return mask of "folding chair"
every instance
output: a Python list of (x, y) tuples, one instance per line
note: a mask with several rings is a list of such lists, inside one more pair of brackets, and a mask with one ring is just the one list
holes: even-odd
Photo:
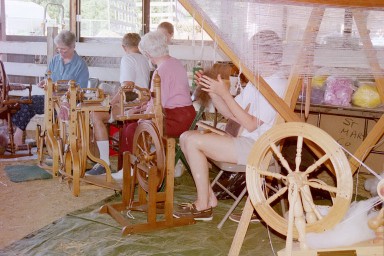
[(227, 187), (220, 183), (219, 179), (225, 172), (240, 173), (245, 173), (246, 169), (246, 165), (239, 165), (225, 162), (221, 162), (210, 159), (209, 161), (217, 167), (218, 167), (220, 171), (219, 172), (211, 183), (211, 185), (212, 189), (215, 185), (219, 185), (218, 186), (235, 200), (228, 211), (227, 212), (218, 225), (218, 229), (221, 229), (225, 222), (236, 207), (243, 198), (247, 191), (247, 187), (245, 185), (239, 195), (236, 195), (230, 191)]
[[(243, 198), (247, 192), (247, 188), (245, 185), (239, 195), (236, 195), (230, 191), (227, 187), (220, 182), (220, 178), (225, 172), (240, 173), (246, 173), (246, 165), (240, 165), (231, 163), (216, 161), (209, 158), (209, 162), (215, 165), (220, 171), (216, 176), (211, 183), (211, 187), (217, 185), (230, 196), (235, 200), (229, 209), (220, 222), (217, 226), (218, 229), (221, 229), (225, 222)], [(276, 160), (272, 157), (272, 165), (275, 169), (275, 172), (278, 173), (280, 172), (280, 166)], [(277, 192), (276, 188), (266, 182), (265, 183), (266, 188), (275, 192)], [(285, 206), (282, 198), (281, 203), (282, 212), (285, 213)], [(280, 184), (277, 185), (280, 187)]]

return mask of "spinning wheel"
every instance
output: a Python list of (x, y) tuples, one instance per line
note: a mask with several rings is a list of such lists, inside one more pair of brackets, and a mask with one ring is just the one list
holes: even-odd
[[(63, 157), (63, 146), (66, 142), (66, 131), (64, 122), (58, 118), (56, 114), (60, 112), (61, 98), (69, 88), (69, 80), (61, 80), (54, 83), (53, 82), (50, 76), (51, 72), (49, 70), (45, 88), (44, 107), (44, 121), (42, 127), (37, 125), (36, 135), (37, 153), (39, 165), (45, 169), (51, 170), (53, 175), (57, 177), (59, 170), (59, 164), (63, 162), (62, 155)], [(46, 154), (52, 157), (53, 162), (52, 166), (49, 166), (44, 163), (44, 159)], [(45, 145), (46, 152), (43, 150)]]
[[(59, 115), (62, 119), (58, 121), (60, 125), (59, 152), (61, 165), (59, 171), (62, 175), (63, 179), (67, 180), (72, 189), (73, 195), (78, 196), (80, 193), (80, 181), (82, 181), (103, 187), (110, 188), (116, 190), (121, 190), (120, 186), (112, 181), (110, 168), (106, 162), (94, 156), (90, 150), (89, 144), (90, 130), (90, 113), (94, 111), (109, 111), (109, 103), (102, 90), (95, 88), (82, 89), (75, 85), (75, 81), (71, 81), (70, 86), (66, 94), (67, 111), (62, 109), (58, 110)], [(106, 176), (85, 176), (85, 172), (88, 159), (103, 165), (106, 170)], [(61, 102), (61, 107), (66, 103)]]
[[(341, 220), (349, 208), (352, 195), (352, 177), (349, 163), (340, 146), (325, 132), (319, 128), (305, 123), (290, 122), (275, 126), (259, 138), (252, 150), (248, 159), (246, 175), (249, 196), (257, 212), (268, 225), (278, 232), (287, 236), (287, 247), (291, 246), (292, 238), (298, 238), (300, 242), (304, 242), (306, 232), (322, 232), (331, 228)], [(303, 167), (302, 158), (304, 145), (312, 145), (320, 153), (314, 162), (308, 167)], [(324, 191), (332, 195), (328, 213), (321, 213), (321, 206), (313, 200), (314, 193)], [(287, 159), (281, 153), (278, 147), (283, 147), (288, 140), (294, 141), (296, 145), (296, 155), (293, 163), (289, 164)], [(274, 209), (274, 205), (279, 197), (288, 198), (289, 210), (288, 220)], [(282, 166), (282, 173), (274, 173), (266, 169), (271, 155), (278, 159)], [(273, 194), (267, 193), (264, 184), (266, 180), (273, 181), (280, 181), (285, 185)], [(329, 167), (334, 174), (334, 182), (324, 181), (317, 177)]]
[[(61, 148), (62, 150), (62, 168), (61, 173), (68, 183), (73, 193), (73, 195), (78, 196), (80, 193), (80, 181), (82, 180), (86, 181), (84, 177), (88, 158), (87, 146), (89, 142), (87, 135), (86, 125), (90, 124), (84, 121), (85, 118), (83, 113), (79, 112), (75, 114), (77, 122), (73, 129), (71, 135), (66, 135), (67, 138), (64, 138), (63, 143)], [(97, 182), (93, 181), (92, 183), (96, 184)]]
[(125, 85), (120, 88), (120, 114), (122, 115), (119, 117), (124, 119), (125, 111), (132, 108), (133, 107), (141, 105), (146, 103), (150, 100), (151, 96), (150, 92), (147, 88), (143, 88), (135, 85)]
[[(100, 209), (100, 213), (108, 213), (118, 222), (123, 226), (122, 231), (123, 235), (150, 231), (191, 224), (195, 223), (194, 218), (173, 218), (173, 211), (174, 176), (175, 154), (175, 139), (163, 136), (163, 116), (160, 93), (160, 76), (156, 74), (153, 81), (154, 86), (153, 99), (153, 113), (131, 114), (125, 111), (125, 108), (141, 105), (143, 100), (148, 100), (149, 93), (143, 90), (138, 94), (137, 100), (126, 102), (125, 93), (121, 99), (121, 113), (124, 113), (116, 118), (120, 121), (141, 119), (134, 133), (132, 155), (128, 151), (124, 153), (123, 168), (123, 177), (122, 202), (118, 203), (104, 205)], [(146, 222), (134, 223), (129, 219), (122, 215), (127, 210), (127, 216), (130, 211), (137, 211), (147, 213)], [(133, 87), (129, 87), (122, 89), (132, 93)], [(135, 187), (138, 182), (137, 195), (135, 197)]]
[(159, 134), (158, 130), (152, 122), (145, 121), (141, 121), (138, 126), (135, 132), (134, 138), (133, 149), (133, 154), (137, 157), (137, 161), (139, 164), (137, 170), (137, 178), (140, 185), (144, 190), (148, 192), (148, 181), (149, 171), (151, 167), (156, 167), (157, 173), (158, 182), (157, 187), (160, 188), (163, 182), (165, 176), (166, 162), (165, 157), (164, 146)]
[[(75, 128), (76, 140), (76, 147), (79, 159), (79, 171), (80, 169), (79, 177), (82, 178), (84, 177), (88, 158), (98, 163), (100, 160), (92, 154), (89, 149), (89, 138), (90, 128), (89, 130), (90, 122), (90, 112), (95, 111), (106, 111), (110, 108), (101, 105), (105, 98), (103, 91), (97, 88), (89, 88), (85, 89), (81, 88), (77, 88), (76, 91), (69, 94), (67, 92), (67, 97), (75, 97), (75, 101), (71, 102), (71, 106), (76, 104), (76, 114), (71, 118), (76, 120), (74, 130)], [(108, 171), (110, 171), (108, 166)]]
[(86, 125), (89, 125), (89, 123), (85, 122), (85, 117), (84, 113), (79, 112), (81, 113), (78, 113), (78, 120), (79, 120), (78, 124), (76, 128), (77, 130), (77, 134), (79, 134), (79, 138), (77, 142), (77, 147), (79, 154), (80, 166), (81, 174), (80, 172), (80, 177), (84, 177), (86, 168), (88, 155), (87, 154), (87, 149), (89, 141), (89, 138), (87, 133), (87, 129)]
[[(251, 152), (248, 160), (247, 173), (247, 184), (250, 198), (261, 217), (273, 228), (281, 234), (286, 235), (290, 224), (287, 220), (273, 209), (273, 204), (278, 197), (287, 194), (290, 206), (290, 216), (297, 205), (291, 205), (292, 199), (296, 197), (298, 203), (302, 202), (305, 215), (305, 230), (308, 232), (319, 232), (324, 231), (332, 227), (341, 220), (348, 209), (351, 200), (352, 192), (352, 177), (348, 161), (344, 153), (338, 144), (329, 135), (319, 128), (305, 123), (300, 123), (292, 122), (279, 125), (267, 132), (257, 142)], [(307, 168), (302, 168), (302, 152), (304, 143), (315, 143), (322, 153), (314, 163)], [(313, 200), (312, 193), (321, 190), (328, 192), (332, 195), (332, 204), (327, 215), (323, 216), (318, 210), (318, 206)], [(280, 152), (278, 147), (284, 145), (284, 141), (289, 138), (295, 140), (297, 144), (295, 163), (293, 167), (288, 162)], [(329, 184), (314, 177), (319, 173), (318, 169), (322, 167), (326, 162), (330, 164), (335, 174), (335, 184)], [(264, 168), (266, 159), (271, 152), (282, 163), (282, 173), (278, 174), (269, 171)], [(285, 186), (280, 189), (277, 193), (270, 197), (265, 193), (263, 184), (265, 180), (272, 180), (274, 179), (280, 180)], [(294, 231), (294, 237), (298, 238), (297, 228)]]

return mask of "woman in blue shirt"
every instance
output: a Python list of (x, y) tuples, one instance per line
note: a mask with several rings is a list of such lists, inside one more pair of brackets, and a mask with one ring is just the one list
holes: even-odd
[[(87, 87), (89, 76), (88, 68), (85, 62), (75, 51), (75, 45), (76, 37), (72, 32), (63, 30), (53, 39), (58, 53), (52, 59), (49, 64), (48, 69), (51, 73), (52, 82), (59, 80), (74, 80), (83, 88)], [(23, 144), (22, 139), (23, 132), (26, 128), (30, 120), (37, 114), (44, 114), (44, 95), (33, 95), (31, 104), (21, 104), (20, 110), (15, 114), (13, 115), (12, 120), (13, 124), (17, 127), (14, 136), (14, 142), (16, 146)], [(46, 83), (46, 79), (39, 83), (39, 86), (43, 88)]]

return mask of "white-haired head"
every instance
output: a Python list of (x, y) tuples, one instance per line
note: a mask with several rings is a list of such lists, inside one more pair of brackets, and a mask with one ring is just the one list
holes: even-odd
[(138, 47), (139, 47), (140, 52), (144, 55), (149, 58), (156, 58), (164, 56), (169, 55), (169, 51), (168, 47), (167, 38), (162, 32), (158, 31), (154, 31), (146, 34), (142, 37)]

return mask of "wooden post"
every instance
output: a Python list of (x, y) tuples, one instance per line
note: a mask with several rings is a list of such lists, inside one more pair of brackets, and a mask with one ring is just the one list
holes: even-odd
[(78, 0), (70, 0), (70, 22), (69, 27), (68, 29), (76, 35), (76, 41), (79, 41), (80, 39), (80, 20), (78, 20), (78, 17), (80, 17), (80, 4)]
[(142, 0), (142, 33), (145, 34), (149, 32), (150, 30), (150, 0)]
[(56, 52), (56, 47), (54, 43), (54, 39), (55, 37), (58, 33), (58, 28), (56, 27), (48, 27), (47, 30), (47, 60), (48, 66), (49, 64)]
[[(6, 41), (6, 25), (5, 8), (5, 0), (0, 0), (0, 40), (2, 41)], [(3, 60), (1, 61), (6, 62), (7, 60), (7, 54), (1, 53), (0, 54), (0, 60)]]
[[(5, 41), (6, 37), (6, 30), (5, 32), (6, 25), (5, 20), (6, 22), (5, 13), (5, 0), (0, 0), (0, 39), (1, 41)], [(4, 62), (4, 59), (3, 60)]]
[(153, 104), (153, 110), (155, 117), (153, 121), (156, 125), (158, 129), (160, 137), (163, 137), (164, 133), (163, 116), (163, 114), (161, 102), (161, 80), (160, 76), (156, 73), (154, 77), (153, 83), (154, 87), (154, 92), (155, 98)]

